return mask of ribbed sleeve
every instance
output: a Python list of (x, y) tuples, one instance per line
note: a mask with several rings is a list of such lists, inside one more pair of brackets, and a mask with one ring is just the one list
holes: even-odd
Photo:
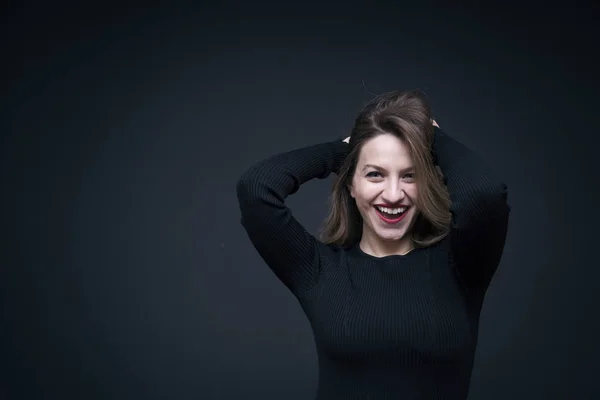
[(291, 291), (296, 293), (309, 288), (316, 282), (319, 273), (320, 261), (319, 248), (324, 246), (298, 222), (285, 202), (286, 198), (297, 191), (302, 184), (312, 179), (323, 179), (338, 170), (347, 155), (348, 145), (341, 140), (337, 140), (293, 150), (273, 156), (254, 165), (244, 172), (237, 182), (237, 194), (241, 215), (241, 222), (254, 246), (266, 263), (276, 275)]
[(507, 185), (499, 179), (487, 164), (474, 152), (436, 127), (433, 148), (433, 155), (436, 163), (442, 171), (452, 202), (451, 210), (452, 216), (451, 236), (455, 265), (461, 278), (473, 295), (483, 296), (497, 268), (505, 245), (510, 209), (507, 199)]

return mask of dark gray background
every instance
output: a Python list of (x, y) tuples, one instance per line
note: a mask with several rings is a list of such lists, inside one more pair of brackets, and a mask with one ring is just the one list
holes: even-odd
[[(240, 225), (235, 192), (235, 181), (248, 165), (271, 154), (347, 135), (368, 94), (412, 87), (427, 91), (440, 127), (485, 157), (508, 184), (512, 213), (506, 252), (486, 299), (470, 399), (585, 399), (598, 398), (598, 260), (586, 258), (599, 224), (595, 211), (597, 108), (597, 17), (590, 1), (575, 8), (539, 6), (462, 8), (422, 3), (418, 6), (359, 3), (334, 6), (221, 5), (138, 10), (103, 6), (73, 9), (29, 4), (6, 6), (1, 16), (3, 71), (2, 117), (3, 261), (0, 279), (2, 308), (0, 397), (8, 399), (312, 399), (316, 386), (316, 355), (310, 327), (296, 300), (276, 279), (255, 252)], [(325, 215), (331, 180), (310, 182), (288, 201), (298, 219), (314, 233)]]

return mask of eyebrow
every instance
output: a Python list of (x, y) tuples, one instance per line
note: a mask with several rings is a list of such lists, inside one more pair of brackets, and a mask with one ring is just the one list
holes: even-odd
[[(363, 166), (362, 171), (363, 171), (368, 168), (372, 168), (380, 170), (385, 170), (385, 168), (372, 164), (367, 164)], [(411, 166), (404, 168), (400, 171), (402, 172), (406, 172), (412, 170), (414, 170), (414, 166)]]

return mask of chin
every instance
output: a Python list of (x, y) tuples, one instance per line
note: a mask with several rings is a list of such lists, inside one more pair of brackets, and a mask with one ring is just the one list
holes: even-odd
[(405, 221), (406, 223), (399, 227), (395, 228), (390, 227), (386, 229), (380, 225), (380, 220), (377, 215), (373, 218), (375, 219), (374, 223), (371, 228), (377, 237), (383, 241), (389, 242), (398, 241), (405, 238), (410, 235), (411, 229), (414, 224), (416, 217), (415, 215), (411, 215), (409, 221)]
[(391, 242), (398, 241), (406, 237), (409, 232), (405, 231), (401, 231), (403, 232), (394, 233), (376, 232), (377, 236), (382, 240), (387, 242)]

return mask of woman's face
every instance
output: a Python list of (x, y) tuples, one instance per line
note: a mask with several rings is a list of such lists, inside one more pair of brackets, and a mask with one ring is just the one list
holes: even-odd
[(415, 206), (415, 202), (418, 195), (413, 161), (408, 148), (400, 139), (391, 134), (381, 134), (365, 142), (360, 152), (350, 190), (351, 196), (355, 199), (357, 207), (363, 219), (363, 235), (371, 235), (385, 241), (397, 241), (409, 237), (409, 233), (418, 215), (418, 211)]

